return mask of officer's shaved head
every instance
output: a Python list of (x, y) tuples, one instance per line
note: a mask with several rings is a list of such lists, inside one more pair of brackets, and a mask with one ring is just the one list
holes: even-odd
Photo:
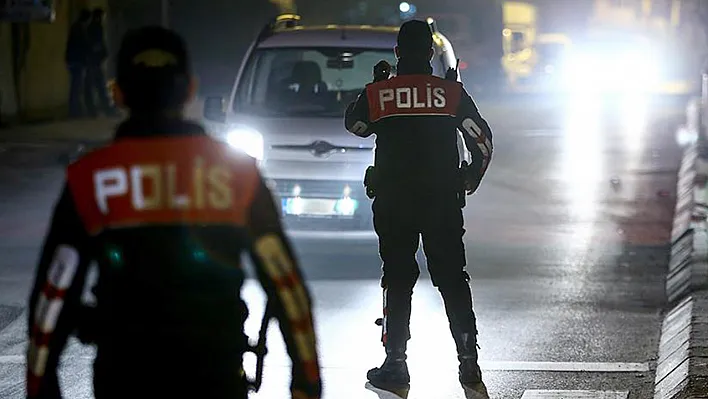
[(433, 44), (432, 32), (429, 26), (426, 22), (419, 20), (411, 20), (402, 24), (397, 37), (397, 51), (400, 58), (429, 58)]

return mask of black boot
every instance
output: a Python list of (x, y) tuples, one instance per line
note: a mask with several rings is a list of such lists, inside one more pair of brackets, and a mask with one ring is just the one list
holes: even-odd
[(406, 359), (405, 350), (395, 350), (387, 351), (387, 356), (381, 367), (373, 368), (367, 372), (367, 378), (374, 387), (390, 391), (398, 390), (408, 388), (410, 381), (410, 377), (407, 366)]
[(482, 378), (481, 370), (478, 364), (478, 356), (476, 338), (472, 334), (464, 333), (456, 337), (458, 352), (458, 359), (460, 363), (459, 368), (459, 380), (461, 384), (466, 390), (470, 391), (468, 397), (478, 399), (489, 399), (487, 390)]
[(409, 322), (410, 322), (412, 288), (418, 276), (418, 271), (412, 277), (409, 285), (403, 285), (399, 282), (392, 287), (386, 286), (382, 281), (384, 305), (383, 313), (384, 317), (380, 323), (382, 330), (381, 340), (386, 352), (386, 358), (381, 367), (373, 368), (367, 372), (367, 378), (373, 387), (393, 392), (408, 389), (410, 378), (406, 362), (406, 356), (407, 342), (410, 338)]
[(459, 374), (459, 380), (463, 387), (483, 393), (487, 395), (486, 387), (483, 382), (481, 370), (476, 359), (460, 359)]

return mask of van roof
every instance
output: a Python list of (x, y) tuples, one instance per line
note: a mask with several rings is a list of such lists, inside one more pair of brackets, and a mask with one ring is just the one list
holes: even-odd
[(395, 46), (399, 27), (388, 27), (360, 25), (324, 25), (320, 26), (298, 26), (287, 28), (276, 29), (273, 35), (260, 42), (257, 48), (296, 47), (339, 47), (344, 46), (349, 47), (391, 49)]

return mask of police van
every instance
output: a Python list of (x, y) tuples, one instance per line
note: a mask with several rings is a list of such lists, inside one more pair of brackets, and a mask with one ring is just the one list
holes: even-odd
[[(374, 162), (374, 138), (363, 139), (346, 132), (342, 118), (346, 108), (372, 80), (372, 67), (382, 59), (395, 67), (396, 61), (393, 49), (396, 43), (398, 27), (328, 25), (324, 26), (302, 26), (298, 15), (280, 15), (262, 30), (245, 56), (229, 98), (211, 97), (205, 100), (204, 116), (211, 131), (220, 139), (258, 159), (263, 173), (277, 199), (287, 227), (294, 228), (372, 229), (371, 203), (366, 196), (363, 180), (366, 168)], [(449, 67), (455, 67), (457, 61), (451, 44), (437, 29), (433, 20), (428, 19), (434, 38), (435, 54), (432, 63), (435, 75), (443, 77)], [(466, 154), (461, 134), (458, 139), (461, 154)]]

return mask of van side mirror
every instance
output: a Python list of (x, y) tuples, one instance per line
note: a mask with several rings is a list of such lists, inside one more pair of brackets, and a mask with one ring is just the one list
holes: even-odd
[(224, 101), (223, 97), (207, 97), (205, 101), (204, 108), (204, 118), (211, 121), (216, 122), (224, 123), (226, 120), (226, 113), (224, 109)]

